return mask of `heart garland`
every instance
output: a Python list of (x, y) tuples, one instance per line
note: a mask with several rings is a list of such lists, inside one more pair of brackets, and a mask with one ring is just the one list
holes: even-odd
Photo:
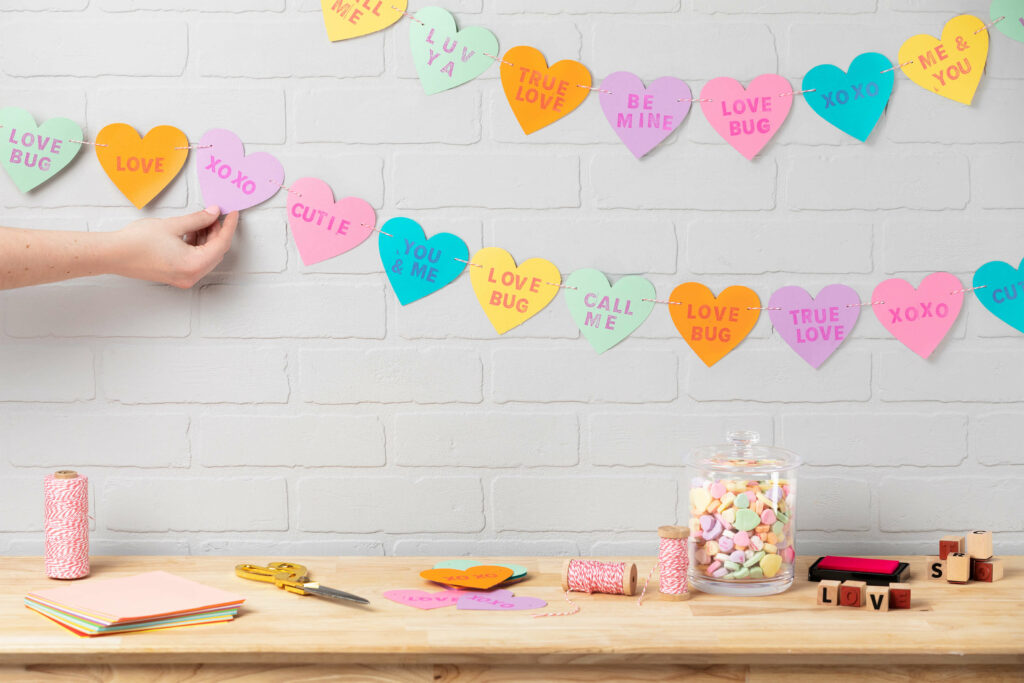
[(398, 217), (388, 220), (381, 229), (378, 244), (379, 253), (386, 274), (401, 304), (405, 305), (425, 297), (439, 290), (456, 279), (465, 268), (469, 257), (468, 248), (463, 240), (451, 233), (439, 233), (427, 239), (421, 226), (414, 220), (404, 217)]
[(963, 290), (961, 282), (956, 276), (946, 272), (928, 274), (916, 290), (911, 283), (899, 278), (889, 279), (879, 284), (872, 293), (873, 309), (880, 322), (894, 337), (923, 358), (927, 359), (946, 336), (957, 318), (963, 304)]
[(594, 269), (581, 269), (572, 273), (566, 281), (566, 301), (570, 314), (586, 339), (598, 353), (602, 353), (625, 339), (643, 323), (653, 310), (656, 293), (654, 285), (648, 279), (638, 276), (626, 276), (617, 281), (614, 286), (610, 285), (607, 278), (601, 271)]
[(303, 263), (308, 266), (335, 257), (352, 249), (362, 243), (372, 234), (376, 221), (375, 212), (371, 205), (361, 198), (347, 197), (335, 202), (333, 191), (327, 183), (317, 178), (305, 177), (292, 182), (287, 202), (288, 221), (292, 236)]
[(869, 52), (857, 56), (851, 63), (848, 71), (844, 72), (838, 67), (828, 64), (818, 65), (807, 72), (802, 82), (802, 90), (807, 91), (805, 99), (809, 105), (818, 115), (837, 128), (859, 140), (866, 141), (885, 110), (892, 92), (894, 81), (894, 72), (891, 61), (883, 55)]
[(775, 74), (764, 74), (754, 79), (748, 88), (744, 88), (741, 83), (732, 78), (722, 77), (713, 79), (706, 84), (700, 94), (702, 112), (716, 132), (747, 159), (751, 161), (776, 133), (788, 115), (792, 105), (792, 88), (786, 78)]
[(340, 41), (366, 35), (383, 30), (402, 18), (408, 6), (408, 0), (321, 0), (321, 8), (329, 41)]
[(501, 82), (507, 99), (524, 133), (528, 135), (564, 117), (581, 105), (589, 93), (592, 80), (590, 73), (584, 65), (574, 60), (562, 60), (549, 67), (543, 54), (531, 46), (516, 46), (505, 52), (500, 69)]
[(26, 110), (16, 107), (6, 107), (0, 110), (0, 127), (4, 131), (0, 138), (0, 162), (19, 190), (26, 193), (48, 180), (64, 169), (77, 154), (81, 146), (77, 141), (82, 139), (83, 133), (79, 125), (67, 118), (51, 118), (37, 125), (33, 116)]
[(1008, 325), (1024, 333), (1024, 261), (1015, 269), (1011, 264), (1000, 261), (993, 261), (985, 264), (976, 271), (973, 280), (973, 286), (978, 297), (987, 310)]
[(223, 213), (250, 208), (270, 198), (283, 186), (284, 170), (280, 162), (267, 152), (257, 152), (246, 156), (242, 141), (233, 132), (222, 129), (212, 129), (202, 136), (197, 157), (197, 169), (201, 191), (206, 205), (218, 205)]
[(692, 95), (689, 86), (682, 80), (671, 77), (658, 78), (647, 88), (638, 76), (626, 71), (611, 73), (600, 84), (599, 100), (605, 116), (612, 128), (633, 155), (639, 160), (670, 135), (684, 120), (691, 108)]
[(860, 298), (856, 291), (846, 285), (835, 284), (824, 287), (814, 298), (803, 287), (795, 286), (784, 287), (775, 291), (770, 298), (768, 306), (770, 319), (775, 329), (791, 348), (815, 369), (819, 368), (838, 348), (848, 337), (859, 317), (860, 311)]
[(689, 281), (673, 289), (670, 300), (677, 303), (669, 306), (670, 315), (680, 334), (691, 348), (708, 367), (714, 365), (736, 347), (751, 332), (759, 317), (760, 303), (758, 295), (752, 290), (744, 286), (730, 286), (716, 297), (704, 284)]
[(988, 52), (988, 33), (982, 19), (971, 15), (960, 15), (945, 23), (940, 40), (926, 34), (916, 35), (906, 40), (899, 49), (898, 59), (904, 73), (915, 83), (921, 87), (958, 102), (970, 105), (982, 77)]
[(410, 38), (413, 60), (422, 85), (427, 94), (433, 94), (456, 87), (480, 76), (493, 65), (493, 56), (498, 54), (498, 40), (492, 32), (484, 28), (472, 26), (457, 30), (455, 16), (440, 7), (426, 7), (415, 13), (415, 20), (410, 25)]
[(556, 266), (544, 258), (531, 258), (517, 266), (511, 254), (502, 248), (486, 247), (473, 254), (472, 260), (474, 267), (470, 271), (471, 283), (480, 304), (498, 334), (503, 334), (524, 322), (541, 311), (558, 293), (561, 282), (561, 276)]
[(102, 168), (118, 188), (137, 208), (141, 209), (159, 194), (177, 175), (185, 164), (188, 154), (189, 145), (186, 134), (174, 126), (164, 125), (154, 127), (142, 138), (130, 124), (116, 123), (105, 126), (96, 136), (95, 145), (96, 154)]
[(995, 22), (995, 28), (1012, 39), (1024, 43), (1024, 4), (1019, 0), (992, 0), (990, 7), (990, 21)]

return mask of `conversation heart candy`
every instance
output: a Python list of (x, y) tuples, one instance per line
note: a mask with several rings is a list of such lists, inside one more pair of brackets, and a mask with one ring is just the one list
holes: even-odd
[(1010, 264), (1000, 261), (993, 261), (985, 264), (976, 271), (973, 280), (976, 295), (987, 310), (1008, 325), (1024, 333), (1024, 260), (1017, 269)]
[(928, 358), (950, 330), (961, 309), (963, 300), (963, 288), (958, 278), (950, 273), (940, 272), (928, 275), (916, 289), (907, 281), (897, 278), (886, 280), (877, 286), (872, 295), (873, 309), (881, 324), (902, 343), (923, 358)]
[(505, 52), (500, 69), (501, 82), (507, 99), (524, 133), (530, 134), (564, 117), (578, 107), (588, 96), (592, 82), (591, 75), (584, 65), (573, 60), (562, 60), (549, 67), (542, 53), (531, 46), (516, 46)]
[(95, 151), (102, 168), (122, 193), (138, 208), (142, 208), (158, 195), (179, 173), (187, 160), (189, 143), (185, 134), (173, 126), (164, 125), (153, 128), (142, 138), (131, 125), (121, 123), (106, 125), (95, 137)]
[(594, 269), (580, 269), (572, 273), (565, 281), (565, 299), (572, 318), (590, 344), (598, 353), (602, 353), (625, 339), (643, 323), (653, 310), (656, 293), (654, 285), (648, 279), (638, 276), (627, 276), (620, 279), (612, 286), (602, 272)]
[(682, 122), (690, 110), (692, 96), (689, 86), (682, 80), (672, 77), (659, 78), (646, 87), (639, 77), (629, 72), (621, 71), (612, 73), (603, 80), (599, 87), (599, 100), (605, 116), (612, 128), (633, 155), (639, 160), (670, 135)]
[(387, 28), (402, 18), (408, 5), (408, 0), (321, 0), (321, 8), (328, 37), (330, 41), (339, 41), (373, 33)]
[(670, 315), (679, 332), (690, 347), (708, 367), (714, 365), (737, 346), (750, 332), (758, 320), (760, 304), (757, 294), (751, 289), (741, 286), (728, 287), (716, 297), (705, 285), (690, 281), (680, 285), (673, 290), (670, 300), (679, 304), (668, 306)]
[(699, 513), (705, 511), (712, 499), (708, 491), (702, 488), (693, 488), (690, 493), (691, 503), (696, 511)]
[(811, 69), (803, 78), (801, 89), (805, 91), (805, 100), (818, 115), (837, 128), (857, 139), (865, 142), (885, 110), (892, 92), (894, 80), (894, 72), (891, 61), (879, 53), (868, 52), (857, 56), (851, 63), (847, 72), (831, 64), (822, 64)]
[(982, 20), (972, 15), (960, 15), (948, 21), (943, 28), (941, 40), (926, 34), (916, 35), (906, 40), (899, 49), (898, 60), (904, 73), (915, 83), (921, 87), (958, 102), (970, 105), (984, 71), (988, 50), (988, 33)]
[(0, 110), (0, 162), (19, 190), (26, 193), (62, 171), (78, 153), (83, 133), (81, 127), (70, 119), (62, 118), (49, 119), (38, 125), (29, 111), (16, 107), (6, 107)]
[(283, 186), (284, 168), (276, 158), (264, 151), (246, 155), (241, 141), (232, 131), (213, 129), (203, 135), (197, 150), (197, 169), (201, 191), (206, 204), (219, 206), (223, 213), (250, 208), (272, 197)]
[(747, 159), (751, 161), (776, 133), (788, 115), (792, 104), (792, 88), (786, 78), (775, 74), (764, 74), (754, 79), (747, 88), (734, 79), (726, 77), (714, 78), (703, 87), (700, 95), (702, 111), (716, 132)]
[(777, 574), (782, 566), (783, 558), (776, 554), (766, 554), (759, 560), (759, 566), (762, 571), (765, 578), (772, 578)]
[(477, 77), (491, 67), (498, 52), (498, 41), (492, 32), (484, 28), (473, 26), (457, 30), (454, 16), (446, 10), (439, 7), (424, 7), (416, 12), (414, 21), (410, 22), (410, 41), (414, 64), (426, 94), (432, 94), (456, 87)]
[(307, 177), (299, 179), (291, 184), (287, 202), (288, 221), (292, 236), (304, 265), (311, 265), (335, 257), (352, 249), (362, 243), (372, 234), (376, 221), (375, 212), (368, 202), (360, 198), (346, 197), (336, 202), (330, 186), (320, 179)]
[(421, 226), (414, 220), (404, 217), (397, 217), (389, 220), (382, 226), (377, 244), (384, 270), (401, 304), (406, 305), (434, 293), (453, 281), (463, 272), (469, 257), (468, 248), (463, 240), (451, 233), (439, 233), (427, 239)]
[(741, 531), (749, 531), (755, 528), (760, 522), (758, 515), (752, 510), (744, 508), (736, 509), (735, 527)]
[(503, 334), (540, 312), (558, 294), (561, 276), (555, 264), (541, 258), (531, 258), (518, 265), (506, 250), (495, 247), (486, 247), (473, 254), (472, 261), (476, 267), (470, 269), (471, 284), (482, 308), (498, 334)]

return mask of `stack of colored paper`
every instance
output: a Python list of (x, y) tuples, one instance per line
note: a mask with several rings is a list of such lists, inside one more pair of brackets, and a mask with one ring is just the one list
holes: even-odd
[(29, 593), (25, 598), (26, 606), (55, 621), (80, 636), (91, 636), (166, 628), (233, 620), (244, 597), (160, 571), (154, 571), (129, 577), (105, 580), (85, 580), (61, 587)]

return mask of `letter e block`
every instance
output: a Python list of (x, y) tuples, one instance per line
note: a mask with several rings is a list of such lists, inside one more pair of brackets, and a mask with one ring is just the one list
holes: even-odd
[(910, 584), (904, 583), (889, 583), (889, 603), (890, 609), (911, 609), (911, 588)]
[(829, 607), (834, 607), (839, 605), (839, 595), (841, 582), (837, 580), (823, 580), (819, 582), (817, 590), (817, 604)]
[(960, 553), (964, 552), (965, 546), (965, 539), (961, 536), (948, 535), (941, 538), (939, 542), (939, 555), (940, 559), (944, 560), (952, 553)]
[(945, 561), (936, 556), (931, 556), (926, 558), (926, 570), (929, 580), (946, 581)]
[(993, 556), (992, 532), (979, 530), (969, 532), (966, 538), (966, 548), (964, 552), (974, 559), (981, 560), (986, 560)]
[(946, 559), (946, 567), (947, 581), (951, 583), (965, 583), (970, 579), (971, 565), (971, 559), (966, 553), (951, 553)]
[(890, 608), (890, 587), (886, 586), (867, 586), (867, 605), (871, 611), (882, 612), (887, 612)]
[(840, 604), (844, 606), (861, 607), (865, 605), (867, 584), (863, 581), (848, 580), (841, 583), (840, 590)]

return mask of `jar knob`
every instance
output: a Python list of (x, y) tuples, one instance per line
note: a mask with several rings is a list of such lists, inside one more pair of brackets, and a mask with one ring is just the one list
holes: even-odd
[(751, 451), (751, 447), (760, 441), (760, 436), (758, 432), (750, 430), (740, 430), (727, 432), (727, 440), (733, 445), (734, 449), (737, 454), (749, 454)]

